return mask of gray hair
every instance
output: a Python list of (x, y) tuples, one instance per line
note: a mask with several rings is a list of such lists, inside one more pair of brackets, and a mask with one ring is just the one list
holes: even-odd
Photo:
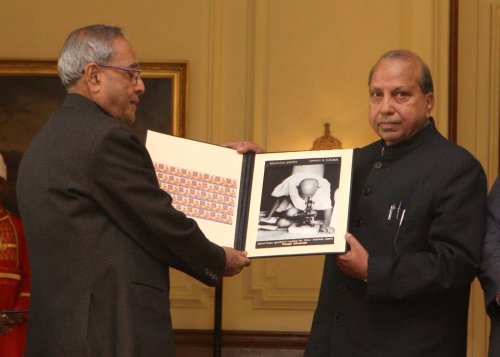
[(384, 59), (394, 59), (411, 60), (415, 60), (420, 63), (422, 69), (421, 78), (419, 86), (423, 94), (433, 93), (434, 89), (433, 86), (433, 82), (431, 72), (429, 68), (425, 62), (416, 54), (410, 51), (406, 50), (392, 50), (383, 54), (372, 69), (371, 69), (368, 80), (368, 83), (370, 86), (372, 77), (374, 70), (379, 62)]
[(98, 24), (77, 29), (71, 32), (64, 44), (58, 62), (58, 66), (59, 76), (63, 85), (68, 88), (76, 83), (83, 74), (87, 64), (92, 62), (106, 64), (111, 59), (113, 52), (113, 43), (117, 38), (124, 37), (122, 29), (118, 27)]

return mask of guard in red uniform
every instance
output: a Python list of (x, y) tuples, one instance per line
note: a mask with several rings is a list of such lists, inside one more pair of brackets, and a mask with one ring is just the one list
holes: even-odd
[(27, 252), (22, 224), (18, 216), (6, 210), (3, 204), (7, 191), (7, 170), (2, 156), (0, 154), (0, 357), (20, 357), (24, 354), (26, 342), (26, 326), (28, 313), (12, 313), (12, 311), (29, 309), (30, 297), (30, 276)]

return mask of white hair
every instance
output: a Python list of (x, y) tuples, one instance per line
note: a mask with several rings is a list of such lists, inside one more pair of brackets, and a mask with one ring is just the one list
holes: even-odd
[(77, 29), (71, 32), (64, 44), (58, 62), (58, 66), (59, 76), (63, 85), (67, 88), (73, 85), (83, 75), (86, 65), (93, 62), (102, 64), (106, 64), (111, 59), (113, 52), (113, 43), (117, 38), (124, 37), (122, 29), (116, 26), (112, 26), (97, 24)]

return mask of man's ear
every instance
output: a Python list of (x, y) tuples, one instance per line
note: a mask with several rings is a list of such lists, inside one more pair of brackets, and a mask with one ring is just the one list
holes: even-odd
[(434, 107), (435, 100), (434, 93), (431, 92), (426, 94), (426, 105), (427, 117), (431, 117), (431, 113)]
[(85, 66), (84, 73), (85, 80), (91, 93), (95, 93), (99, 92), (100, 86), (100, 77), (101, 73), (96, 63), (90, 63)]

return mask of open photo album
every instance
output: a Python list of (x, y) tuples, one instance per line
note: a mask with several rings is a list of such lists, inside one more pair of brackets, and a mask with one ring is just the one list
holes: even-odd
[(148, 131), (146, 146), (152, 158), (161, 188), (173, 197), (173, 206), (195, 220), (208, 238), (219, 245), (247, 251), (250, 258), (279, 256), (342, 253), (346, 250), (345, 234), (348, 226), (353, 149), (347, 149), (239, 154), (233, 149), (169, 135)]

